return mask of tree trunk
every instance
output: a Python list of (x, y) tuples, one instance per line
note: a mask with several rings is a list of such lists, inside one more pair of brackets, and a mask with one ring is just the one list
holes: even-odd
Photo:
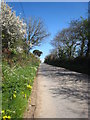
[(80, 56), (81, 57), (83, 56), (84, 44), (85, 44), (84, 41), (86, 40), (82, 39), (81, 49)]
[(72, 49), (70, 45), (68, 48), (68, 55), (69, 59), (71, 59), (71, 55), (72, 55), (71, 49)]
[(89, 57), (90, 55), (90, 40), (88, 40), (87, 48), (86, 57)]

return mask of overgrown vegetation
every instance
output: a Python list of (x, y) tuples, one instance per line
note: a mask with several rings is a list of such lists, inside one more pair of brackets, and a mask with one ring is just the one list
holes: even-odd
[[(7, 118), (22, 118), (23, 116), (23, 112), (24, 112), (27, 105), (28, 99), (31, 93), (33, 82), (36, 75), (36, 74), (39, 64), (40, 61), (38, 59), (34, 57), (35, 56), (31, 54), (27, 57), (24, 56), (26, 55), (20, 56), (22, 57), (21, 61), (18, 61), (14, 64), (13, 62), (12, 67), (8, 64), (8, 62), (4, 60), (2, 64), (3, 79), (2, 82), (2, 113), (4, 119), (7, 115)], [(24, 59), (25, 57), (25, 61)]]
[(89, 41), (90, 35), (89, 31), (90, 20), (86, 19), (85, 19), (81, 17), (80, 19), (71, 21), (70, 24), (71, 25), (67, 28), (62, 30), (63, 31), (58, 32), (54, 38), (51, 42), (51, 44), (54, 48), (51, 52), (51, 54), (47, 56), (46, 57), (44, 62), (50, 64), (58, 66), (60, 66), (73, 70), (80, 72), (82, 72), (88, 74), (89, 74), (88, 71), (88, 64), (90, 60), (90, 39)]
[[(12, 10), (9, 5), (3, 2), (1, 4), (2, 16), (0, 16), (0, 20), (2, 18), (2, 60), (2, 112), (0, 111), (2, 114), (2, 116), (1, 116), (3, 120), (10, 119), (14, 118), (12, 119), (22, 118), (24, 113), (25, 109), (27, 106), (28, 99), (31, 93), (32, 88), (34, 79), (36, 75), (37, 70), (40, 63), (40, 59), (34, 55), (35, 54), (30, 53), (29, 48), (32, 43), (32, 40), (31, 42), (29, 41), (33, 39), (33, 47), (36, 46), (36, 42), (38, 46), (44, 37), (48, 36), (47, 32), (43, 30), (42, 32), (41, 28), (42, 26), (40, 21), (34, 21), (33, 19), (34, 25), (29, 23), (29, 34), (27, 30), (27, 25), (24, 21), (23, 19), (22, 19), (18, 16), (16, 16), (15, 11)], [(36, 32), (38, 36), (40, 35), (41, 36), (36, 39)], [(34, 34), (34, 36), (32, 32), (35, 32)], [(32, 36), (28, 36), (31, 35), (32, 33)], [(33, 31), (32, 29), (33, 27)], [(1, 97), (1, 93), (0, 95)]]
[(41, 55), (42, 53), (43, 55), (43, 52), (38, 50), (34, 50), (33, 53), (34, 55), (40, 57)]

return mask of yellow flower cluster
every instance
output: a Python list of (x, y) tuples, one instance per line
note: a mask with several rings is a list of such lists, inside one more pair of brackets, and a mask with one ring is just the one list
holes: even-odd
[(3, 109), (1, 113), (4, 114), (5, 112)]
[(3, 120), (11, 119), (11, 116), (5, 116), (7, 115), (3, 116)]
[(26, 98), (27, 95), (22, 91), (21, 93), (22, 93), (24, 98)]
[[(3, 120), (11, 119), (11, 116), (4, 115), (3, 118)], [(6, 111), (2, 110), (2, 114), (5, 114), (5, 112)]]
[(26, 99), (26, 94), (24, 96)]
[(31, 85), (27, 85), (27, 88), (32, 89), (32, 86)]
[(16, 94), (13, 94), (13, 97), (16, 98)]
[(14, 91), (13, 97), (16, 98), (16, 93), (18, 92)]

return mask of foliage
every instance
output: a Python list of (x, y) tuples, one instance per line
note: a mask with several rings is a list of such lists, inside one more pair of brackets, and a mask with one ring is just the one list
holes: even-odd
[(88, 66), (90, 58), (90, 47), (89, 34), (88, 30), (89, 30), (88, 24), (89, 26), (90, 21), (88, 21), (88, 20), (81, 17), (81, 19), (77, 20), (75, 20), (71, 21), (69, 27), (57, 33), (53, 40), (51, 42), (52, 47), (53, 45), (53, 49), (51, 53), (50, 55), (49, 53), (48, 57), (47, 55), (44, 62), (49, 64), (63, 67), (80, 72), (82, 72), (88, 74), (89, 74), (88, 71)]
[(74, 28), (75, 29), (74, 33), (76, 36), (76, 40), (78, 41), (80, 49), (80, 56), (85, 56), (87, 52), (87, 45), (89, 41), (88, 36), (88, 20), (87, 19), (83, 19), (81, 16), (81, 20), (77, 20), (71, 21), (70, 26)]
[(14, 47), (14, 43), (20, 39), (24, 39), (26, 32), (26, 25), (23, 21), (22, 19), (21, 21), (19, 16), (16, 16), (15, 11), (12, 11), (12, 8), (9, 7), (8, 4), (7, 4), (4, 2), (2, 2), (1, 7), (2, 15), (1, 13), (0, 19), (2, 19), (2, 47), (5, 48), (10, 47)]
[(43, 21), (39, 18), (37, 19), (33, 18), (35, 19), (31, 18), (30, 19), (28, 25), (28, 29), (27, 27), (28, 31), (28, 39), (27, 43), (28, 47), (28, 51), (34, 47), (35, 46), (36, 46), (40, 45), (41, 41), (47, 37), (49, 36), (49, 34), (45, 28)]
[[(19, 56), (17, 56), (18, 61), (14, 64), (13, 62), (12, 65), (13, 63), (12, 67), (10, 67), (7, 61), (3, 60), (2, 67), (3, 78), (2, 83), (2, 116), (5, 117), (6, 115), (6, 117), (10, 116), (9, 117), (17, 119), (18, 118), (22, 118), (23, 114), (23, 112), (24, 112), (27, 105), (28, 99), (31, 93), (33, 82), (36, 75), (36, 72), (39, 65), (39, 59), (35, 58), (36, 57), (31, 54), (30, 53), (29, 57), (28, 57), (24, 55), (21, 56), (22, 58), (23, 59), (19, 58), (18, 58)], [(20, 63), (19, 61), (21, 59)]]
[(51, 42), (51, 43), (56, 51), (57, 51), (57, 56), (60, 57), (61, 60), (61, 56), (63, 57), (62, 55), (66, 56), (66, 58), (70, 59), (80, 56), (86, 56), (87, 52), (89, 47), (88, 46), (89, 41), (88, 36), (88, 20), (86, 19), (81, 18), (80, 20), (74, 20), (70, 22), (70, 26), (68, 28), (61, 30), (63, 31), (58, 32), (54, 38)]
[(34, 49), (33, 54), (39, 57), (41, 56), (42, 52), (43, 51), (35, 50)]
[[(15, 11), (14, 11), (4, 2), (3, 1), (1, 7), (2, 15), (0, 16), (0, 20), (2, 17), (2, 48), (3, 46), (2, 53), (2, 118), (5, 120), (14, 118), (15, 120), (18, 118), (22, 118), (24, 112), (27, 105), (28, 99), (31, 93), (33, 82), (36, 75), (37, 70), (40, 62), (39, 58), (35, 57), (32, 53), (26, 54), (28, 49), (27, 46), (28, 48), (26, 41), (26, 31), (27, 33), (26, 27), (26, 23), (18, 16), (16, 16)], [(1, 95), (0, 93), (0, 97), (1, 99)]]
[(58, 58), (54, 59), (56, 58), (52, 56), (54, 55), (49, 55), (47, 56), (46, 57), (44, 61), (44, 63), (46, 63), (54, 66), (63, 67), (70, 70), (76, 71), (82, 73), (84, 73), (90, 75), (89, 71), (90, 57), (89, 58), (87, 57), (81, 57), (83, 58), (79, 57), (78, 57), (74, 59), (69, 60), (71, 59), (56, 59)]

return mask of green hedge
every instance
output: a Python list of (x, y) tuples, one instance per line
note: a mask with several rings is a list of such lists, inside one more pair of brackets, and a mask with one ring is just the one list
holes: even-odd
[(90, 57), (86, 58), (87, 57), (81, 57), (83, 58), (78, 57), (74, 59), (70, 60), (71, 59), (52, 59), (49, 57), (47, 57), (44, 62), (48, 64), (60, 67), (63, 67), (67, 69), (79, 72), (84, 73), (90, 75), (89, 71)]

